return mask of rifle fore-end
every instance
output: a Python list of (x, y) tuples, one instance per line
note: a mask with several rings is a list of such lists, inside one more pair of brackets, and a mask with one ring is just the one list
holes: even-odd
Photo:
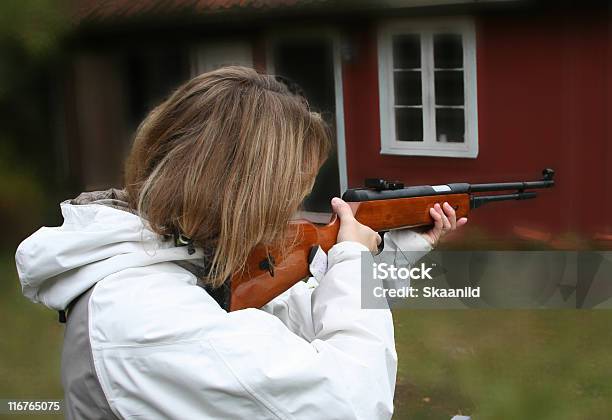
[(470, 198), (468, 194), (447, 194), (445, 195), (437, 195), (417, 197), (369, 201), (355, 203), (351, 203), (356, 219), (361, 223), (371, 228), (376, 231), (385, 231), (403, 228), (407, 228), (431, 225), (433, 221), (429, 210), (438, 202), (441, 206), (444, 202), (448, 202), (454, 209), (458, 218), (467, 216), (470, 209)]
[[(288, 289), (299, 281), (309, 276), (309, 256), (312, 248), (318, 246), (327, 252), (336, 242), (340, 222), (335, 214), (327, 225), (317, 225), (305, 220), (292, 221), (286, 246), (269, 250), (263, 246), (259, 246), (249, 255), (244, 272), (232, 276), (231, 311), (248, 308), (259, 308)], [(446, 194), (427, 196), (356, 202), (349, 203), (357, 220), (376, 231), (385, 231), (397, 229), (431, 225), (432, 220), (429, 210), (436, 203), (448, 202), (455, 210), (458, 218), (467, 216), (470, 208), (469, 194)]]

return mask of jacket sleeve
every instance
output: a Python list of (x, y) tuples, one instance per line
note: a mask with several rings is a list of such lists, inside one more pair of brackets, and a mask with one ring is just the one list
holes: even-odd
[(281, 320), (289, 330), (308, 341), (312, 341), (315, 337), (312, 313), (312, 294), (318, 283), (314, 277), (310, 277), (307, 281), (300, 281), (283, 293), (262, 307), (261, 310), (271, 314)]
[[(260, 309), (278, 317), (292, 332), (311, 342), (315, 337), (312, 310), (312, 294), (319, 283), (312, 277), (306, 282), (299, 282)], [(384, 237), (384, 251), (388, 253), (402, 253), (410, 266), (432, 249), (431, 245), (419, 234), (413, 230), (405, 229), (388, 232)]]
[(389, 309), (360, 309), (360, 260), (361, 252), (368, 252), (365, 246), (352, 242), (344, 242), (334, 246), (329, 253), (329, 270), (311, 296), (311, 312), (314, 338), (309, 341), (291, 332), (280, 319), (260, 310), (250, 309), (229, 313), (222, 333), (209, 339), (209, 343), (248, 394), (278, 418), (375, 419), (391, 417), (397, 365), (392, 318)]
[(389, 231), (384, 237), (384, 251), (391, 252), (408, 252), (409, 262), (411, 265), (434, 248), (418, 233), (413, 230), (407, 229)]

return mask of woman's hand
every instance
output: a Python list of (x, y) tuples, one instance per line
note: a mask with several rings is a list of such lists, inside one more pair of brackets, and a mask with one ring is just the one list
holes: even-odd
[(463, 217), (457, 220), (455, 210), (445, 201), (441, 207), (437, 202), (430, 210), (430, 214), (434, 221), (434, 227), (427, 231), (420, 234), (432, 247), (435, 247), (439, 240), (447, 233), (454, 230), (459, 227), (464, 226), (467, 222), (467, 218)]
[(340, 220), (340, 227), (337, 238), (337, 243), (345, 241), (352, 241), (360, 243), (364, 245), (373, 252), (377, 252), (381, 239), (380, 235), (369, 227), (362, 224), (356, 220), (350, 207), (346, 202), (337, 197), (332, 199), (331, 203), (334, 211), (338, 216)]

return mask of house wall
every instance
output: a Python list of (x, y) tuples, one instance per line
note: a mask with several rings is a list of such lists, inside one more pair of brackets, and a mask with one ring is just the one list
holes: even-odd
[(514, 235), (526, 229), (556, 235), (566, 232), (576, 232), (591, 239), (597, 232), (612, 232), (612, 223), (607, 215), (612, 211), (612, 199), (608, 193), (612, 188), (612, 123), (609, 114), (612, 107), (612, 46), (609, 19), (604, 13), (552, 13), (475, 17), (477, 36), (477, 79), (479, 127), (479, 156), (475, 159), (397, 156), (381, 155), (378, 98), (376, 28), (374, 23), (353, 29), (348, 41), (358, 46), (353, 59), (343, 62), (343, 72), (346, 140), (349, 186), (360, 186), (366, 177), (382, 177), (402, 180), (411, 185), (456, 182), (486, 182), (538, 179), (541, 168), (552, 167), (557, 171), (558, 185), (552, 190), (544, 191), (537, 200), (517, 202), (495, 203), (476, 211), (471, 219), (471, 229), (482, 229), (500, 235)]
[[(79, 174), (82, 189), (90, 191), (121, 185), (122, 161), (127, 149), (129, 134), (125, 117), (127, 113), (126, 106), (125, 90), (119, 65), (115, 57), (107, 55), (85, 54), (75, 59), (73, 67), (73, 109), (68, 110), (75, 118), (74, 136), (78, 139), (78, 154), (73, 157), (71, 164), (73, 171)], [(75, 143), (74, 139), (68, 139)]]
[[(376, 23), (385, 19), (364, 18), (332, 24), (348, 41), (349, 52), (343, 50), (342, 69), (348, 186), (360, 186), (366, 177), (383, 177), (401, 180), (412, 185), (467, 181), (472, 182), (535, 179), (544, 166), (557, 169), (558, 185), (553, 190), (543, 191), (537, 200), (492, 204), (474, 213), (468, 229), (483, 229), (499, 234), (514, 235), (528, 228), (544, 233), (577, 232), (589, 238), (602, 233), (612, 236), (612, 224), (607, 216), (612, 210), (612, 198), (608, 192), (612, 190), (612, 91), (612, 37), (608, 14), (601, 12), (567, 10), (563, 12), (508, 12), (475, 16), (477, 43), (477, 77), (479, 152), (477, 159), (380, 155), (379, 97)], [(119, 120), (109, 125), (80, 116), (75, 129), (78, 133), (80, 154), (97, 156), (98, 164), (88, 169), (79, 167), (82, 180), (87, 187), (110, 184), (116, 185), (115, 181), (95, 174), (106, 172), (119, 173), (123, 154), (115, 151), (128, 145), (131, 129), (124, 129)], [(117, 112), (119, 100), (113, 92), (123, 92), (115, 73), (94, 64), (82, 63), (83, 70), (94, 65), (93, 75), (81, 80), (76, 68), (75, 107), (82, 110), (83, 97), (95, 102), (92, 112), (102, 115), (106, 121), (111, 110)], [(259, 29), (245, 29), (252, 43), (253, 65), (260, 70), (266, 70), (266, 32)], [(93, 82), (95, 78), (110, 78), (113, 84)], [(126, 140), (107, 148), (110, 138)], [(205, 35), (198, 36), (198, 42), (209, 40)], [(102, 143), (106, 152), (98, 152)], [(154, 70), (159, 66), (146, 66)], [(79, 165), (80, 159), (72, 159)]]

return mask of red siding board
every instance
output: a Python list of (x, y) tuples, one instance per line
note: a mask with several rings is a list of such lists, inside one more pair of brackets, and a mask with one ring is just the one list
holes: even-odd
[(595, 232), (610, 232), (611, 224), (604, 215), (612, 211), (608, 192), (612, 186), (612, 166), (609, 113), (612, 108), (610, 27), (606, 16), (585, 15), (549, 16), (526, 16), (485, 17), (477, 19), (477, 76), (479, 127), (479, 155), (477, 159), (414, 157), (381, 155), (378, 98), (376, 36), (374, 28), (364, 28), (353, 34), (353, 44), (360, 45), (355, 58), (343, 66), (345, 101), (345, 120), (349, 186), (359, 186), (365, 177), (374, 176), (400, 179), (409, 184), (436, 183), (459, 181), (477, 182), (536, 177), (541, 168), (551, 166), (558, 170), (558, 185), (554, 190), (542, 192), (541, 197), (535, 201), (494, 204), (473, 214), (472, 224), (500, 234), (511, 232), (515, 226), (525, 226), (555, 233), (576, 232), (589, 237)]

